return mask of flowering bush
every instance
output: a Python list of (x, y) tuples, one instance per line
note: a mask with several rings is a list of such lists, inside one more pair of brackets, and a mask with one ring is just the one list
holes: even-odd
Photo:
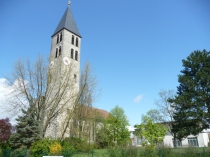
[(55, 142), (51, 145), (50, 146), (50, 154), (53, 155), (60, 155), (62, 149), (61, 145), (57, 142)]

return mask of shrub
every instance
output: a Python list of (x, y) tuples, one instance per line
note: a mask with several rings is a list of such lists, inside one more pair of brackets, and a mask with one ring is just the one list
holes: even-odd
[(112, 148), (107, 150), (108, 154), (109, 157), (120, 157), (122, 153), (121, 150), (121, 149)]
[(125, 157), (137, 157), (138, 155), (138, 148), (132, 147), (127, 147), (126, 149), (122, 149), (122, 156)]
[(62, 148), (60, 144), (61, 143), (55, 142), (54, 143), (50, 145), (50, 155), (60, 155), (61, 153)]
[(10, 153), (10, 157), (26, 157), (27, 155), (27, 147), (23, 147), (18, 149), (17, 149)]
[(89, 143), (85, 140), (80, 138), (74, 137), (68, 137), (70, 138), (65, 138), (63, 142), (61, 143), (65, 143), (68, 144), (74, 148), (74, 150), (81, 151), (85, 151), (90, 150)]
[(43, 139), (35, 142), (35, 144), (34, 142), (30, 148), (30, 153), (31, 157), (39, 157), (45, 155), (49, 155), (50, 150), (50, 146), (55, 142), (55, 140), (51, 140), (47, 138), (45, 138)]
[(11, 150), (10, 148), (5, 148), (7, 149), (1, 149), (0, 152), (0, 157), (9, 157)]

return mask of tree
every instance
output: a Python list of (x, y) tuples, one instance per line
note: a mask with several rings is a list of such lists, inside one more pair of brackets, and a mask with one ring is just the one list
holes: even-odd
[[(16, 115), (20, 113), (23, 109), (25, 110), (31, 106), (33, 107), (34, 117), (39, 123), (41, 130), (42, 137), (46, 136), (46, 132), (49, 126), (54, 126), (55, 133), (54, 137), (61, 137), (63, 139), (69, 132), (71, 120), (73, 118), (74, 112), (81, 105), (86, 105), (91, 106), (97, 94), (96, 91), (96, 85), (97, 83), (95, 77), (92, 77), (90, 72), (90, 67), (87, 62), (83, 71), (80, 78), (80, 86), (78, 90), (72, 90), (76, 89), (75, 84), (74, 72), (73, 67), (75, 65), (71, 64), (66, 67), (62, 65), (62, 60), (58, 60), (53, 68), (49, 69), (47, 63), (43, 57), (39, 55), (37, 59), (34, 64), (29, 60), (26, 61), (22, 60), (18, 60), (14, 65), (13, 73), (9, 79), (8, 77), (8, 84), (10, 85), (11, 89), (7, 99), (7, 105), (6, 112)], [(57, 128), (58, 119), (59, 115), (62, 119), (62, 124)], [(57, 132), (59, 135), (57, 136)]]
[(105, 128), (109, 131), (106, 132), (108, 133), (109, 141), (110, 143), (115, 142), (115, 144), (119, 145), (123, 145), (130, 141), (130, 137), (129, 139), (130, 133), (126, 127), (127, 125), (128, 127), (129, 123), (123, 109), (121, 108), (117, 105), (116, 107), (111, 110), (106, 120)]
[(74, 105), (67, 116), (66, 117), (64, 124), (64, 130), (62, 134), (63, 139), (64, 135), (68, 129), (69, 128), (71, 132), (70, 134), (77, 137), (81, 138), (85, 136), (89, 136), (88, 138), (90, 139), (90, 131), (93, 129), (92, 124), (96, 121), (99, 116), (97, 111), (92, 107), (94, 102), (97, 98), (100, 91), (97, 87), (97, 80), (95, 76), (93, 76), (90, 64), (87, 61), (81, 73), (79, 84), (79, 90), (74, 100)]
[(187, 58), (182, 60), (183, 65), (184, 69), (182, 70), (180, 75), (178, 75), (178, 79), (179, 85), (177, 88), (177, 95), (173, 98), (168, 101), (173, 104), (175, 110), (173, 117), (175, 121), (172, 131), (177, 132), (177, 138), (181, 139), (191, 134), (197, 135), (197, 134), (205, 129), (209, 128), (210, 116), (210, 52), (205, 50), (201, 51), (197, 50), (190, 54)]
[(164, 122), (164, 119), (160, 112), (156, 109), (153, 109), (149, 110), (146, 114), (145, 116), (143, 113), (141, 119), (142, 123), (146, 123), (148, 118), (150, 118), (153, 122), (157, 123)]
[(156, 100), (155, 99), (155, 103), (158, 108), (159, 113), (162, 115), (163, 121), (165, 125), (168, 129), (168, 132), (173, 136), (174, 140), (174, 146), (175, 148), (177, 143), (176, 140), (176, 133), (172, 131), (172, 124), (174, 124), (174, 117), (173, 119), (174, 113), (174, 109), (173, 105), (169, 102), (169, 99), (173, 99), (175, 95), (175, 91), (173, 90), (161, 90), (159, 93), (159, 95), (160, 99)]
[(4, 118), (6, 119), (0, 119), (0, 143), (1, 145), (5, 145), (9, 139), (14, 129), (10, 122), (9, 118)]
[(167, 131), (167, 127), (166, 129), (165, 125), (158, 123), (154, 123), (151, 118), (150, 118), (146, 116), (145, 117), (144, 119), (145, 121), (146, 122), (139, 125), (135, 125), (136, 131), (135, 130), (134, 134), (143, 139), (144, 139), (143, 145), (147, 145), (149, 144), (154, 147), (157, 144), (163, 141), (164, 138)]
[(96, 141), (95, 142), (97, 147), (101, 149), (107, 148), (110, 144), (109, 134), (110, 136), (109, 130), (104, 127), (102, 127), (96, 134)]
[(16, 128), (16, 133), (12, 134), (11, 139), (10, 137), (10, 142), (13, 148), (20, 148), (20, 146), (25, 146), (28, 148), (35, 142), (42, 138), (41, 134), (41, 130), (38, 122), (35, 117), (35, 113), (33, 110), (34, 108), (30, 106), (27, 111), (23, 110), (22, 109), (23, 115), (24, 116), (18, 116), (18, 118), (16, 118), (17, 123)]

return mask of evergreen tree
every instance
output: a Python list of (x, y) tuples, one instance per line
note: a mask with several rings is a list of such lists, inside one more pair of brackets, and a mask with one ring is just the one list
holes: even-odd
[(42, 138), (41, 137), (39, 122), (38, 122), (35, 117), (35, 113), (32, 106), (31, 105), (27, 111), (23, 110), (22, 109), (23, 115), (24, 116), (18, 116), (18, 118), (16, 118), (17, 123), (16, 128), (16, 134), (15, 132), (12, 136), (11, 134), (10, 142), (13, 148), (18, 148), (21, 146), (25, 146), (28, 148), (30, 147), (32, 143)]
[(177, 96), (174, 98), (168, 100), (171, 104), (172, 102), (175, 109), (173, 117), (175, 121), (173, 124), (172, 132), (177, 132), (177, 139), (181, 139), (191, 134), (197, 134), (205, 129), (209, 128), (210, 116), (210, 53), (205, 50), (201, 51), (198, 50), (193, 52), (188, 56), (186, 60), (182, 60), (183, 65), (184, 69), (182, 70), (180, 75), (178, 75), (178, 80), (180, 84), (177, 88)]

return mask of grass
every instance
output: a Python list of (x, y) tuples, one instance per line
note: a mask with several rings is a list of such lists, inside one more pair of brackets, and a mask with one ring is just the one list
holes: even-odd
[[(110, 149), (106, 149), (94, 150), (94, 152), (93, 156), (96, 157), (210, 157), (210, 147), (202, 148), (203, 147), (198, 147), (180, 148), (175, 148), (163, 147), (154, 151), (150, 151), (150, 152), (143, 150), (145, 149), (141, 147), (135, 148), (137, 147), (129, 147), (131, 148), (126, 148), (124, 149), (120, 148)], [(88, 153), (81, 153), (73, 155), (72, 157), (92, 157), (92, 153), (90, 151), (89, 155)]]
[[(163, 147), (155, 149), (156, 150), (148, 149), (146, 150), (142, 147), (128, 147), (126, 148), (120, 148), (102, 149), (94, 150), (92, 154), (92, 151), (91, 151), (84, 153), (79, 152), (73, 155), (68, 157), (210, 157), (210, 147), (206, 147), (204, 148), (200, 147), (176, 148)], [(23, 155), (19, 155), (15, 153), (15, 157), (23, 157)], [(5, 157), (4, 155), (0, 153), (0, 157)], [(14, 157), (14, 154), (10, 154), (10, 157)], [(67, 157), (69, 156), (65, 156), (63, 157)]]

